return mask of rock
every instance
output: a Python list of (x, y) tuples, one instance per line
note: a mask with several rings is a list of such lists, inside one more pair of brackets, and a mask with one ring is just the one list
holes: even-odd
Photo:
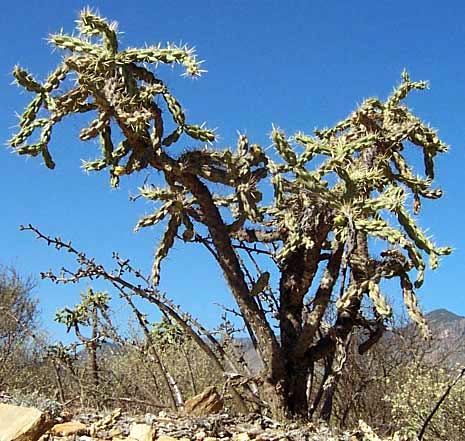
[(241, 433), (237, 434), (232, 438), (236, 441), (250, 441), (250, 437), (249, 437), (248, 433)]
[(86, 435), (88, 432), (86, 425), (80, 422), (75, 421), (66, 422), (54, 425), (50, 431), (52, 435), (59, 436), (84, 435)]
[(206, 388), (202, 393), (186, 401), (184, 408), (185, 412), (190, 415), (199, 416), (211, 414), (220, 412), (223, 408), (223, 400), (217, 391), (215, 386), (211, 386)]
[(117, 427), (114, 427), (108, 431), (108, 436), (112, 438), (116, 438), (121, 437), (123, 436), (123, 432), (122, 432), (121, 428)]
[(156, 441), (181, 441), (176, 438), (169, 436), (163, 435), (156, 438)]
[(120, 408), (116, 408), (112, 413), (101, 419), (93, 423), (90, 427), (89, 432), (91, 436), (95, 436), (101, 430), (105, 430), (109, 428), (113, 427), (120, 418), (122, 414), (122, 410)]
[(206, 435), (205, 431), (201, 430), (202, 431), (199, 431), (195, 434), (194, 439), (196, 441), (204, 441), (206, 437)]
[(36, 441), (53, 425), (53, 421), (44, 413), (34, 408), (29, 408), (16, 406), (5, 404), (0, 404), (0, 441)]
[[(101, 432), (112, 428), (122, 416), (122, 411), (119, 407), (110, 414), (92, 423), (89, 428), (89, 434), (90, 436), (98, 438)], [(115, 438), (121, 435), (114, 435)]]
[(130, 432), (129, 437), (135, 439), (139, 441), (153, 441), (153, 440), (155, 436), (155, 429), (150, 426), (151, 425), (144, 424), (140, 424), (134, 423), (131, 428)]

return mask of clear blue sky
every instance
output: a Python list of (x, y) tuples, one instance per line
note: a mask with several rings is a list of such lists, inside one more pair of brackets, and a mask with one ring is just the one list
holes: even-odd
[[(438, 129), (441, 137), (451, 146), (450, 153), (439, 158), (436, 181), (445, 191), (443, 200), (425, 205), (420, 221), (441, 244), (454, 246), (454, 255), (443, 259), (439, 271), (427, 273), (426, 282), (419, 295), (426, 310), (444, 307), (465, 316), (464, 288), (461, 283), (465, 270), (465, 180), (464, 176), (465, 104), (465, 3), (428, 1), (245, 1), (119, 1), (28, 1), (24, 2), (4, 2), (0, 19), (2, 31), (0, 77), (2, 102), (0, 138), (7, 141), (17, 121), (14, 111), (21, 111), (30, 97), (11, 84), (11, 68), (18, 62), (42, 79), (55, 65), (59, 56), (46, 44), (45, 36), (62, 28), (71, 32), (78, 13), (85, 5), (98, 8), (103, 15), (119, 22), (125, 45), (137, 46), (161, 41), (186, 42), (195, 47), (209, 72), (196, 82), (179, 77), (181, 70), (173, 70), (165, 79), (185, 107), (191, 122), (207, 121), (210, 127), (217, 127), (223, 144), (234, 143), (237, 129), (247, 133), (252, 140), (267, 146), (271, 123), (277, 124), (289, 134), (299, 129), (309, 132), (314, 128), (332, 125), (350, 112), (365, 98), (372, 96), (386, 97), (399, 80), (402, 69), (407, 68), (413, 78), (430, 80), (431, 90), (417, 94), (408, 101), (418, 115)], [(58, 164), (54, 172), (47, 170), (38, 159), (19, 157), (5, 148), (0, 151), (2, 214), (0, 218), (0, 263), (16, 265), (24, 274), (37, 274), (42, 270), (60, 267), (65, 256), (39, 243), (29, 234), (17, 231), (20, 223), (32, 223), (51, 234), (59, 234), (108, 264), (113, 249), (132, 259), (138, 266), (148, 270), (160, 232), (156, 229), (134, 235), (132, 228), (140, 215), (151, 210), (144, 202), (129, 203), (127, 198), (138, 182), (124, 183), (118, 191), (111, 190), (104, 176), (86, 175), (80, 170), (80, 158), (89, 159), (95, 155), (95, 146), (78, 143), (79, 124), (73, 121), (57, 133), (51, 148)], [(203, 250), (178, 245), (163, 266), (161, 287), (196, 316), (203, 318), (207, 325), (215, 325), (218, 310), (212, 303), (233, 304), (218, 270)], [(41, 281), (37, 290), (41, 301), (44, 322), (54, 334), (59, 328), (50, 324), (56, 308), (77, 301), (79, 287), (57, 287)]]

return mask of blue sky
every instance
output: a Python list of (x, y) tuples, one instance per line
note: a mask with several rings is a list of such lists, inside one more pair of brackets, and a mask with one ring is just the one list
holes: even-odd
[[(0, 138), (7, 141), (17, 121), (15, 111), (21, 111), (30, 97), (11, 84), (11, 68), (18, 63), (41, 79), (53, 69), (59, 58), (46, 43), (45, 36), (61, 29), (71, 32), (79, 11), (86, 5), (99, 9), (101, 14), (119, 22), (124, 45), (136, 46), (167, 41), (186, 42), (195, 47), (209, 72), (196, 82), (180, 78), (181, 70), (175, 69), (163, 78), (187, 109), (189, 120), (218, 128), (222, 145), (234, 143), (237, 130), (247, 133), (252, 140), (267, 146), (272, 122), (278, 125), (290, 135), (297, 130), (309, 132), (316, 127), (330, 126), (344, 117), (366, 98), (372, 96), (386, 97), (399, 81), (402, 69), (407, 68), (413, 78), (430, 80), (431, 90), (414, 95), (408, 102), (418, 115), (438, 129), (440, 135), (452, 148), (438, 160), (437, 183), (446, 192), (442, 200), (425, 204), (420, 221), (440, 244), (454, 246), (454, 255), (443, 259), (439, 271), (427, 273), (426, 282), (420, 292), (421, 302), (426, 310), (444, 307), (465, 316), (464, 292), (460, 282), (464, 274), (465, 224), (464, 174), (465, 106), (465, 3), (458, 1), (384, 1), (208, 1), (95, 1), (49, 1), (4, 2), (0, 19), (4, 37), (0, 43), (0, 85), (2, 97)], [(41, 271), (62, 266), (65, 257), (18, 230), (19, 224), (33, 223), (46, 232), (60, 235), (107, 264), (114, 249), (132, 259), (137, 266), (148, 271), (161, 230), (149, 230), (134, 234), (132, 229), (139, 216), (150, 211), (151, 207), (143, 202), (131, 203), (127, 199), (141, 181), (124, 182), (118, 191), (111, 190), (104, 176), (83, 174), (79, 161), (95, 156), (95, 146), (78, 143), (79, 122), (72, 121), (57, 132), (51, 148), (58, 164), (54, 172), (47, 170), (38, 159), (18, 157), (6, 148), (0, 150), (2, 205), (0, 220), (0, 263), (17, 266), (22, 273), (36, 275)], [(213, 303), (233, 305), (219, 271), (203, 250), (178, 245), (163, 266), (161, 288), (209, 326), (215, 324), (219, 310)], [(50, 322), (57, 308), (77, 301), (80, 287), (56, 287), (45, 280), (37, 288), (43, 312), (43, 321), (53, 334), (62, 332)]]

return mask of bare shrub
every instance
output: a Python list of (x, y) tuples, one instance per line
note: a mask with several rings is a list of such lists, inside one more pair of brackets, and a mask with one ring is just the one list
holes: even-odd
[(29, 364), (35, 358), (33, 345), (31, 344), (30, 333), (37, 328), (37, 318), (38, 314), (37, 301), (32, 294), (35, 284), (32, 278), (21, 277), (15, 268), (0, 267), (0, 386), (0, 390), (20, 385), (24, 366)]

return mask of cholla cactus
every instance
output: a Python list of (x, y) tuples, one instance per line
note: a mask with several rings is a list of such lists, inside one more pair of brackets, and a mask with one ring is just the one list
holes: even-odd
[[(411, 90), (427, 88), (425, 82), (411, 82), (408, 76), (404, 71), (401, 84), (385, 102), (375, 99), (366, 100), (356, 111), (334, 128), (316, 132), (315, 138), (299, 132), (290, 140), (303, 147), (305, 151), (298, 157), (281, 131), (273, 129), (272, 138), (277, 150), (285, 161), (283, 165), (273, 165), (271, 170), (274, 176), (276, 200), (280, 203), (279, 221), (291, 234), (281, 252), (282, 259), (302, 245), (310, 249), (314, 246), (312, 234), (306, 236), (302, 222), (306, 212), (310, 214), (317, 204), (324, 208), (320, 212), (331, 212), (336, 240), (350, 243), (356, 235), (370, 236), (384, 240), (389, 245), (389, 250), (364, 278), (368, 282), (352, 288), (337, 302), (340, 310), (350, 304), (351, 293), (355, 300), (367, 293), (379, 315), (389, 317), (391, 312), (379, 291), (378, 285), (381, 278), (399, 276), (405, 301), (410, 316), (427, 335), (425, 322), (418, 307), (408, 273), (414, 267), (417, 271), (416, 288), (422, 286), (425, 266), (423, 252), (429, 256), (431, 270), (437, 268), (439, 256), (449, 254), (452, 250), (447, 247), (436, 247), (418, 226), (406, 209), (407, 194), (412, 194), (415, 202), (415, 212), (419, 211), (421, 198), (438, 199), (442, 191), (431, 188), (434, 171), (432, 160), (436, 154), (447, 151), (447, 146), (437, 137), (436, 132), (413, 115), (401, 102)], [(403, 149), (410, 144), (421, 150), (424, 156), (426, 177), (415, 176), (402, 154)], [(316, 157), (323, 158), (323, 162), (313, 171), (308, 172), (308, 163)], [(398, 262), (393, 261), (392, 249), (403, 249), (407, 254)], [(366, 255), (355, 265), (363, 265), (366, 270), (370, 269), (370, 256)], [(353, 259), (355, 248), (346, 247), (346, 259)], [(397, 221), (397, 225), (391, 224), (386, 215), (389, 211)]]
[(75, 361), (77, 357), (75, 349), (68, 345), (64, 345), (60, 342), (48, 346), (46, 353), (46, 358), (51, 358), (59, 360), (67, 366), (71, 366), (74, 361)]
[[(159, 208), (139, 221), (135, 230), (166, 222), (165, 233), (155, 253), (151, 281), (159, 283), (161, 264), (177, 240), (201, 243), (212, 253), (222, 270), (251, 336), (263, 358), (267, 399), (276, 417), (286, 414), (307, 415), (309, 404), (304, 385), (314, 363), (326, 356), (333, 364), (330, 393), (345, 360), (344, 344), (357, 327), (369, 334), (358, 350), (363, 352), (379, 339), (392, 310), (379, 288), (383, 279), (399, 279), (408, 312), (427, 337), (428, 331), (414, 292), (423, 283), (427, 257), (432, 270), (437, 269), (439, 257), (451, 253), (450, 248), (436, 246), (415, 221), (423, 199), (438, 199), (442, 193), (433, 187), (435, 156), (448, 150), (434, 130), (413, 114), (402, 102), (410, 92), (427, 88), (426, 82), (413, 82), (404, 71), (401, 83), (386, 100), (369, 99), (333, 128), (315, 131), (314, 136), (299, 132), (290, 137), (274, 126), (270, 135), (278, 155), (267, 154), (241, 133), (235, 148), (217, 149), (211, 146), (217, 136), (203, 125), (190, 125), (181, 105), (158, 75), (157, 64), (180, 64), (188, 76), (199, 76), (202, 71), (193, 49), (173, 45), (120, 49), (115, 25), (86, 9), (80, 16), (77, 36), (51, 35), (50, 42), (65, 52), (62, 62), (42, 84), (18, 66), (13, 72), (17, 83), (35, 95), (20, 118), (19, 131), (9, 142), (18, 153), (33, 156), (41, 154), (49, 169), (55, 165), (48, 147), (53, 127), (70, 114), (91, 113), (95, 117), (80, 133), (81, 141), (100, 139), (101, 157), (83, 164), (86, 171), (109, 170), (111, 185), (118, 186), (119, 179), (149, 167), (161, 172), (167, 186), (159, 188), (147, 185), (140, 189), (141, 196), (158, 204)], [(418, 176), (407, 161), (403, 151), (414, 147), (424, 156), (425, 176)], [(199, 142), (198, 148), (180, 153), (174, 150), (186, 137)], [(371, 238), (381, 239), (387, 248), (379, 252), (371, 247)], [(335, 321), (326, 324), (322, 318), (336, 304)], [(80, 310), (61, 317), (66, 322), (80, 320)], [(269, 258), (274, 271), (263, 271), (261, 258)], [(274, 197), (262, 198), (267, 184), (274, 189)], [(164, 120), (158, 102), (165, 102), (169, 121)], [(280, 338), (274, 333), (273, 320), (279, 320)], [(362, 307), (367, 302), (373, 307), (367, 316)], [(410, 196), (413, 200), (413, 216), (408, 207)], [(278, 289), (272, 287), (276, 275), (279, 279)], [(416, 281), (411, 281), (411, 272), (416, 271)], [(38, 140), (34, 140), (35, 131), (41, 131)], [(253, 264), (248, 268), (245, 258)]]
[[(106, 313), (110, 299), (109, 295), (104, 292), (95, 292), (89, 287), (86, 292), (81, 294), (81, 302), (73, 308), (64, 308), (56, 312), (55, 321), (66, 325), (68, 333), (72, 328), (80, 344), (85, 347), (88, 356), (89, 368), (95, 386), (99, 385), (99, 370), (100, 370), (97, 351), (105, 339), (105, 334), (102, 330), (99, 321), (99, 315)], [(67, 351), (60, 351), (61, 346), (56, 346), (52, 352), (59, 360), (66, 361), (61, 357), (66, 355)], [(82, 332), (82, 327), (89, 327), (91, 331), (91, 335), (87, 338)]]
[[(202, 141), (213, 141), (215, 137), (213, 132), (201, 126), (187, 124), (181, 106), (161, 80), (141, 64), (147, 63), (156, 64), (162, 63), (183, 65), (187, 76), (199, 76), (203, 72), (193, 50), (185, 46), (180, 47), (170, 44), (165, 47), (159, 45), (140, 49), (129, 48), (118, 52), (117, 29), (116, 23), (110, 23), (88, 10), (84, 10), (79, 17), (77, 37), (64, 34), (51, 35), (49, 40), (52, 45), (67, 52), (62, 62), (43, 83), (37, 81), (25, 70), (17, 66), (12, 73), (18, 84), (36, 95), (20, 118), (20, 131), (9, 141), (19, 154), (42, 155), (47, 167), (55, 168), (48, 146), (54, 125), (71, 114), (97, 111), (96, 117), (89, 126), (81, 130), (80, 138), (84, 141), (100, 137), (103, 158), (84, 163), (85, 170), (91, 171), (109, 168), (113, 184), (117, 185), (119, 176), (129, 174), (146, 166), (148, 152), (144, 149), (137, 151), (130, 143), (141, 137), (152, 140), (151, 150), (160, 149), (161, 145), (170, 145), (183, 133)], [(163, 97), (177, 127), (171, 135), (162, 138), (161, 113), (154, 99), (159, 96)], [(110, 124), (112, 120), (117, 121), (126, 137), (117, 147), (113, 147)], [(37, 141), (27, 144), (36, 129), (42, 131)], [(65, 84), (73, 86), (65, 92)]]
[(172, 323), (165, 318), (159, 322), (154, 324), (150, 332), (153, 339), (162, 350), (168, 347), (178, 347), (190, 339), (189, 338), (178, 324)]
[(81, 294), (81, 302), (73, 308), (64, 308), (56, 312), (55, 320), (59, 323), (66, 324), (68, 333), (72, 327), (83, 325), (84, 326), (90, 326), (95, 310), (101, 310), (105, 311), (108, 309), (108, 305), (110, 298), (108, 294), (103, 292), (95, 292), (89, 287), (86, 292)]

